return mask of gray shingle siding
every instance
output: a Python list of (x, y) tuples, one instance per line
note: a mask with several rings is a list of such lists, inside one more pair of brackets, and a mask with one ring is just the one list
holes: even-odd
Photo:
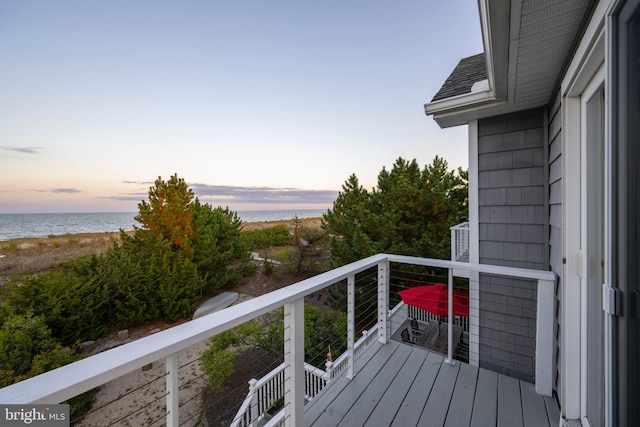
[[(563, 262), (562, 257), (562, 226), (563, 222), (562, 191), (562, 178), (563, 174), (562, 163), (562, 130), (561, 101), (559, 95), (550, 109), (549, 116), (549, 260), (551, 269), (558, 278), (562, 277)], [(559, 337), (562, 316), (561, 291), (562, 282), (558, 279), (556, 287), (556, 304), (554, 328), (554, 337)], [(555, 388), (558, 395), (562, 397), (561, 383), (559, 379), (561, 374), (560, 356), (560, 349), (557, 340), (554, 350), (555, 374)]]
[[(546, 258), (548, 239), (548, 212), (546, 166), (545, 114), (539, 109), (530, 111), (478, 121), (479, 227), (479, 254), (481, 263), (537, 269), (548, 269), (549, 264)], [(533, 381), (535, 372), (535, 338), (537, 283), (530, 281), (480, 275), (480, 365), (529, 381)]]

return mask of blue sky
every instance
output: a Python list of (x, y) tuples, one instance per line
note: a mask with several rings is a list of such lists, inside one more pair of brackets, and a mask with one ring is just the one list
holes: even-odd
[(62, 1), (1, 0), (0, 11), (0, 213), (134, 211), (158, 175), (167, 180), (175, 172), (189, 184), (202, 201), (238, 209), (328, 208), (347, 178), (354, 172), (367, 189), (375, 186), (378, 173), (401, 156), (424, 165), (440, 154), (453, 167), (467, 167), (466, 126), (442, 131), (423, 109), (461, 58), (482, 52), (477, 2), (471, 0), (373, 1)]

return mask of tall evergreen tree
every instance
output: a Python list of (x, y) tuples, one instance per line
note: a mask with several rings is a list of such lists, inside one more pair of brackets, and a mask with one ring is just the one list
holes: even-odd
[(450, 245), (449, 227), (463, 221), (468, 216), (467, 197), (467, 173), (461, 170), (449, 171), (447, 161), (436, 156), (431, 164), (421, 170), (416, 160), (409, 161), (398, 158), (389, 172), (384, 166), (378, 177), (378, 186), (369, 192), (360, 185), (357, 177), (353, 175), (346, 181), (333, 206), (323, 217), (323, 227), (333, 235), (331, 246), (332, 263), (342, 265), (378, 253), (389, 253), (436, 258), (448, 258)]
[(142, 225), (142, 230), (148, 230), (152, 235), (160, 236), (176, 247), (182, 248), (186, 251), (190, 250), (189, 244), (193, 238), (193, 221), (191, 207), (195, 197), (193, 192), (183, 179), (174, 174), (167, 182), (160, 177), (154, 182), (154, 186), (149, 189), (149, 201), (141, 201), (138, 205), (139, 213), (134, 219)]

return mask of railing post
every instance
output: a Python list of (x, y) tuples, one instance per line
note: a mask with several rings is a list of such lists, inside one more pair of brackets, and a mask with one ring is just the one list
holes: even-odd
[(258, 418), (260, 414), (258, 404), (258, 398), (256, 389), (256, 385), (258, 381), (256, 379), (252, 379), (248, 381), (249, 385), (249, 392), (251, 396), (251, 402), (249, 408), (249, 418), (251, 423), (255, 422)]
[(347, 321), (348, 319), (347, 335), (348, 345), (347, 349), (348, 353), (348, 364), (346, 377), (351, 380), (354, 376), (354, 350), (355, 340), (354, 336), (355, 332), (355, 274), (348, 275), (347, 284), (348, 291), (347, 294)]
[(305, 401), (304, 394), (305, 375), (304, 368), (304, 299), (302, 298), (290, 303), (284, 305), (284, 331), (285, 389), (284, 394), (285, 426), (304, 426), (304, 405)]
[(384, 344), (388, 342), (389, 338), (388, 325), (389, 299), (389, 260), (383, 260), (378, 265), (378, 341)]
[(178, 363), (178, 353), (174, 353), (166, 357), (166, 390), (167, 394), (166, 399), (166, 421), (167, 427), (177, 427), (179, 424), (179, 386)]
[(554, 338), (553, 331), (555, 292), (555, 282), (546, 280), (537, 280), (537, 287), (536, 339), (536, 348), (535, 383), (536, 393), (551, 397), (553, 385), (553, 348)]
[(447, 359), (444, 361), (452, 365), (454, 364), (452, 355), (453, 351), (452, 347), (453, 343), (453, 272), (451, 268), (448, 268), (448, 344)]

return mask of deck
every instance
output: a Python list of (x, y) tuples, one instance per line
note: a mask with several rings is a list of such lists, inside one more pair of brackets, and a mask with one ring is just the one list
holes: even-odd
[(355, 363), (355, 377), (351, 380), (342, 377), (329, 384), (305, 409), (305, 425), (317, 427), (326, 426), (483, 426), (559, 426), (559, 412), (557, 404), (553, 398), (537, 395), (533, 384), (457, 361), (453, 366), (444, 362), (444, 357), (437, 353), (430, 352), (420, 347), (392, 341), (385, 345), (375, 342)]

